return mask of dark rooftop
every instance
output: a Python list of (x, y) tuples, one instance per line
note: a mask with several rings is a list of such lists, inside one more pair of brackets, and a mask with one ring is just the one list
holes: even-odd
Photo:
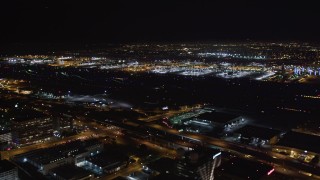
[(320, 153), (320, 148), (319, 144), (320, 140), (320, 136), (317, 136), (291, 131), (287, 133), (280, 139), (280, 140), (277, 145), (285, 146), (295, 148), (297, 149), (310, 151), (316, 153)]
[(236, 177), (240, 179), (260, 179), (265, 176), (269, 174), (268, 173), (272, 171), (273, 167), (269, 165), (259, 162), (248, 160), (246, 159), (234, 158), (224, 163), (221, 166), (216, 169), (216, 173), (215, 177), (217, 177), (217, 179), (221, 179), (225, 175), (230, 175)]
[(69, 165), (65, 165), (56, 168), (52, 170), (52, 174), (56, 174), (56, 176), (58, 176), (68, 180), (78, 179), (86, 177), (91, 175), (92, 177), (92, 173), (88, 171), (81, 168), (75, 167), (77, 166)]
[(281, 131), (274, 129), (267, 128), (255, 126), (249, 125), (246, 126), (241, 128), (234, 132), (241, 134), (244, 137), (254, 137), (266, 140), (268, 140), (274, 137), (275, 136), (280, 135)]
[[(188, 179), (188, 178), (184, 177), (182, 177), (171, 173), (169, 174), (161, 174), (156, 176), (151, 179), (154, 180), (162, 180), (166, 179), (168, 180), (172, 179), (177, 180), (184, 180)], [(190, 180), (191, 179), (193, 178), (189, 178)]]
[(103, 152), (103, 153), (95, 155), (96, 156), (88, 157), (88, 161), (89, 161), (94, 164), (100, 167), (105, 168), (107, 167), (108, 169), (111, 168), (117, 167), (119, 164), (123, 163), (127, 160), (128, 160), (127, 156), (123, 155), (124, 154), (115, 153), (111, 153)]
[(33, 153), (25, 153), (25, 157), (31, 160), (41, 164), (47, 164), (54, 160), (66, 158), (69, 156), (73, 156), (81, 153), (86, 152), (85, 148), (98, 144), (102, 144), (96, 139), (91, 139), (83, 141), (79, 140), (73, 141), (63, 144), (48, 148), (38, 150)]
[(12, 131), (6, 130), (0, 130), (0, 135), (10, 133)]
[(127, 178), (122, 176), (118, 176), (118, 177), (111, 179), (114, 180), (127, 180)]
[(201, 119), (211, 121), (215, 123), (219, 123), (223, 124), (228, 122), (240, 116), (232, 114), (231, 114), (219, 112), (207, 112), (202, 114), (201, 114), (196, 118)]
[(170, 173), (174, 173), (173, 172), (175, 168), (176, 161), (173, 159), (168, 158), (164, 157), (165, 158), (161, 158), (155, 161), (150, 163), (148, 166), (150, 169), (160, 172), (160, 174), (166, 174), (166, 172)]
[(1, 173), (14, 169), (16, 166), (7, 160), (1, 160), (0, 163), (0, 173)]
[(13, 122), (17, 122), (18, 123), (22, 121), (26, 121), (34, 119), (46, 117), (43, 113), (36, 111), (28, 109), (29, 110), (22, 111), (18, 111), (12, 112), (13, 114), (14, 119)]

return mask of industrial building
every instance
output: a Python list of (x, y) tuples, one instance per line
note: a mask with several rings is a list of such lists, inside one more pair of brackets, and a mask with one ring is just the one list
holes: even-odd
[(207, 122), (211, 124), (215, 127), (217, 127), (223, 129), (227, 129), (227, 128), (235, 125), (240, 123), (244, 121), (244, 119), (240, 116), (232, 114), (220, 112), (208, 112), (206, 113), (201, 114), (195, 118), (196, 119), (194, 120)]
[(233, 128), (242, 124), (244, 124), (245, 120), (240, 116), (226, 113), (218, 112), (205, 112), (189, 119), (184, 120), (183, 123), (186, 127), (186, 131), (200, 133), (206, 133), (215, 130), (220, 132), (223, 131), (228, 131)]
[(89, 180), (94, 179), (94, 175), (90, 172), (86, 170), (73, 165), (67, 164), (69, 165), (58, 166), (60, 167), (55, 168), (50, 171), (50, 174), (53, 179), (60, 180)]
[(185, 130), (189, 132), (200, 133), (207, 133), (216, 130), (217, 132), (233, 130), (241, 125), (245, 124), (246, 120), (242, 117), (238, 115), (229, 113), (223, 112), (218, 111), (213, 108), (209, 107), (203, 107), (205, 108), (197, 109), (195, 110), (190, 112), (184, 113), (174, 117), (170, 118), (170, 123), (173, 125), (183, 126)]
[(122, 154), (115, 152), (110, 153), (109, 152), (105, 152), (92, 156), (86, 157), (86, 159), (84, 163), (80, 166), (91, 171), (95, 173), (96, 174), (109, 174), (114, 173), (124, 168), (128, 165), (129, 158)]
[(77, 165), (78, 166), (84, 163), (86, 157), (95, 155), (99, 153), (103, 150), (103, 145), (99, 141), (95, 139), (83, 141), (79, 140), (60, 145), (50, 148), (41, 149), (27, 153), (16, 156), (14, 160), (20, 161), (18, 162), (28, 163), (32, 165), (38, 169), (38, 171), (45, 175), (49, 173), (51, 169), (64, 165), (69, 164)]

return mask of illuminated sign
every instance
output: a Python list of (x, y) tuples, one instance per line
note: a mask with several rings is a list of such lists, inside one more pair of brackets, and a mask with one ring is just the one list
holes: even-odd
[(269, 171), (268, 174), (269, 175), (270, 175), (276, 170), (274, 169), (273, 169)]

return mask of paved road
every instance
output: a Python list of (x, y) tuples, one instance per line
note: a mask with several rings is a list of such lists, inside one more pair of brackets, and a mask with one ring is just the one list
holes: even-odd
[(201, 145), (208, 146), (212, 145), (219, 147), (224, 150), (228, 151), (229, 150), (240, 152), (244, 154), (248, 154), (262, 160), (274, 165), (284, 166), (285, 167), (289, 167), (313, 174), (312, 177), (320, 179), (318, 176), (320, 176), (320, 168), (315, 168), (309, 165), (301, 163), (295, 160), (288, 157), (272, 151), (268, 149), (262, 149), (236, 143), (226, 141), (216, 138), (206, 136), (198, 134), (186, 133), (185, 132), (181, 133), (176, 130), (167, 128), (156, 124), (151, 124), (148, 126), (154, 129), (159, 130), (167, 133), (179, 137), (192, 143), (197, 143)]
[(42, 143), (35, 144), (19, 148), (10, 150), (11, 151), (1, 151), (1, 159), (9, 159), (14, 156), (20, 154), (21, 154), (34, 150), (42, 148), (48, 148), (56, 145), (65, 143), (69, 141), (78, 139), (89, 138), (93, 136), (91, 135), (95, 133), (91, 131), (87, 131), (73, 136), (67, 137), (63, 139), (59, 140), (55, 140), (49, 141)]

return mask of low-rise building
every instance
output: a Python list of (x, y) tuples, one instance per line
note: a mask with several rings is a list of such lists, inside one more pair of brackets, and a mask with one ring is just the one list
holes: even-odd
[(273, 172), (274, 172), (274, 168), (270, 165), (255, 161), (253, 161), (246, 159), (234, 158), (224, 163), (219, 167), (216, 169), (215, 174), (215, 179), (235, 179), (239, 180), (250, 179), (258, 180), (263, 179), (269, 179)]
[(32, 165), (38, 169), (38, 171), (45, 175), (52, 169), (64, 165), (69, 164), (78, 165), (84, 163), (86, 157), (95, 155), (99, 153), (103, 150), (103, 144), (99, 142), (99, 141), (95, 139), (90, 139), (92, 140), (80, 141), (81, 140), (74, 141), (64, 144), (48, 148), (37, 150), (16, 156), (15, 159), (18, 161), (28, 163)]
[(274, 129), (261, 127), (257, 126), (247, 125), (235, 131), (236, 134), (239, 134), (242, 141), (250, 144), (257, 145), (273, 144), (277, 143), (282, 132), (278, 130)]
[(18, 174), (18, 168), (13, 164), (7, 160), (1, 160), (0, 163), (0, 179), (3, 180), (17, 180), (19, 179)]
[(94, 174), (86, 170), (73, 165), (64, 165), (55, 168), (50, 171), (50, 174), (53, 179), (60, 180), (90, 180), (94, 178)]
[(114, 173), (124, 168), (128, 165), (129, 161), (129, 158), (122, 154), (118, 152), (111, 151), (108, 151), (101, 153), (94, 156), (87, 156), (85, 162), (81, 165), (84, 167), (99, 175), (104, 174), (109, 174)]
[(184, 120), (183, 119), (183, 124), (187, 127), (186, 130), (192, 132), (197, 132), (201, 133), (202, 132), (204, 133), (212, 131), (214, 129), (220, 131), (227, 131), (233, 128), (234, 127), (244, 123), (245, 121), (243, 117), (234, 114), (224, 113), (223, 112), (209, 111), (207, 109), (207, 112), (202, 113), (195, 116), (191, 118)]
[(273, 150), (280, 153), (288, 155), (293, 158), (298, 159), (305, 162), (311, 162), (313, 158), (320, 154), (320, 145), (319, 147), (320, 137), (318, 136), (312, 135), (293, 131), (289, 131), (281, 137), (278, 143), (274, 146), (273, 145)]

